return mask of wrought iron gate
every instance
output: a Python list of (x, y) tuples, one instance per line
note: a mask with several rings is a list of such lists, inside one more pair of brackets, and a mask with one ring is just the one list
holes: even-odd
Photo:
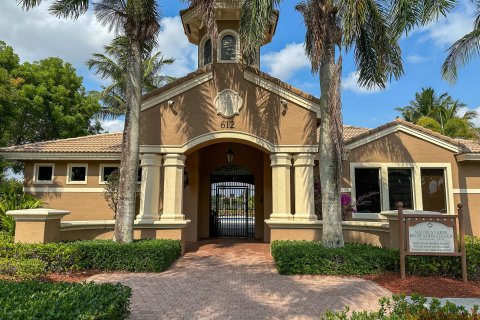
[(217, 237), (254, 238), (255, 224), (255, 196), (254, 177), (247, 169), (233, 165), (228, 165), (218, 169), (211, 174), (210, 214), (210, 237)]

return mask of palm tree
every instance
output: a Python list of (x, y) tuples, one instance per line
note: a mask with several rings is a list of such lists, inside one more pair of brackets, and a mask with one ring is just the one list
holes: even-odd
[[(126, 77), (128, 50), (128, 39), (124, 36), (120, 36), (113, 39), (111, 44), (104, 46), (105, 53), (95, 53), (91, 59), (87, 61), (87, 66), (91, 69), (95, 69), (95, 74), (99, 76), (103, 79), (109, 79), (112, 83), (106, 87), (102, 85), (102, 92), (93, 92), (103, 103), (103, 107), (99, 115), (101, 118), (116, 117), (124, 115), (126, 111), (125, 100)], [(152, 53), (153, 48), (148, 47), (144, 47), (143, 58), (143, 92), (145, 93), (162, 86), (167, 83), (173, 81), (173, 77), (161, 75), (161, 71), (164, 66), (172, 64), (174, 59), (165, 59), (160, 52)]]
[[(341, 83), (342, 57), (336, 58), (336, 48), (348, 51), (353, 49), (355, 61), (359, 72), (359, 84), (369, 88), (377, 86), (383, 89), (392, 77), (399, 78), (403, 73), (401, 51), (398, 42), (402, 34), (411, 30), (419, 24), (425, 24), (453, 9), (456, 0), (427, 0), (417, 1), (391, 0), (303, 0), (295, 7), (302, 13), (307, 29), (305, 41), (306, 52), (311, 61), (312, 71), (320, 74), (321, 103), (321, 120), (319, 149), (320, 164), (320, 177), (322, 188), (323, 227), (322, 236), (323, 244), (330, 247), (340, 247), (344, 245), (341, 218), (341, 204), (340, 206), (343, 149), (341, 106)], [(264, 31), (267, 27), (272, 13), (281, 0), (244, 0), (242, 6), (240, 29), (242, 48), (246, 63), (255, 62), (255, 55), (263, 41)], [(216, 32), (215, 19), (215, 0), (186, 0), (190, 4), (199, 8), (198, 13), (206, 25), (212, 38)]]
[(452, 83), (457, 80), (457, 70), (459, 66), (463, 66), (467, 64), (476, 56), (480, 57), (480, 0), (471, 0), (476, 3), (476, 17), (472, 31), (468, 33), (458, 40), (449, 48), (447, 57), (443, 64), (441, 69), (443, 78)]
[(477, 112), (472, 110), (468, 110), (462, 115), (460, 115), (462, 110), (466, 108), (466, 105), (458, 100), (455, 100), (447, 93), (437, 96), (433, 88), (422, 88), (421, 92), (415, 94), (415, 99), (410, 102), (407, 106), (394, 109), (401, 112), (402, 116), (405, 120), (416, 124), (450, 137), (470, 139), (479, 137), (473, 121), (478, 116)]
[[(76, 19), (93, 7), (95, 14), (100, 23), (119, 34), (124, 35), (128, 40), (127, 67), (125, 96), (126, 106), (125, 126), (123, 134), (120, 173), (118, 213), (116, 217), (114, 236), (114, 241), (121, 242), (133, 242), (133, 224), (135, 216), (136, 182), (137, 169), (139, 160), (139, 120), (142, 97), (143, 67), (142, 60), (142, 53), (145, 47), (152, 47), (160, 28), (159, 20), (160, 16), (157, 0), (100, 0), (96, 1), (88, 0), (51, 0), (50, 12), (58, 17)], [(39, 5), (43, 0), (17, 0), (27, 10)]]

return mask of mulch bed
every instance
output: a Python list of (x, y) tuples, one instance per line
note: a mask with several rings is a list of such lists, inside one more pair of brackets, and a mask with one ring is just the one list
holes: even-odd
[(365, 278), (374, 282), (389, 290), (395, 294), (404, 294), (408, 295), (415, 293), (430, 297), (445, 298), (480, 298), (480, 280), (466, 282), (465, 284), (461, 280), (444, 277), (426, 277), (408, 276), (402, 280), (399, 273), (387, 273), (383, 274), (366, 276)]
[(42, 280), (50, 282), (63, 282), (78, 283), (86, 281), (88, 278), (94, 275), (100, 273), (97, 271), (76, 271), (78, 272), (60, 273), (50, 273), (43, 277)]

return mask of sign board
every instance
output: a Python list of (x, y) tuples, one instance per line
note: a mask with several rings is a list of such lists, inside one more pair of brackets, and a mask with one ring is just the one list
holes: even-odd
[[(398, 207), (400, 265), (401, 279), (405, 279), (405, 257), (409, 255), (455, 256), (461, 257), (462, 271), (462, 278), (465, 283), (467, 279), (466, 252), (465, 250), (463, 208), (461, 204), (458, 205), (458, 215), (440, 214), (434, 214), (427, 212), (419, 212), (411, 214), (403, 214), (403, 204), (399, 202)], [(458, 223), (459, 233), (457, 230), (457, 221)], [(460, 250), (457, 249), (460, 245)]]
[(448, 226), (443, 223), (432, 221), (422, 222), (409, 227), (408, 232), (408, 247), (410, 252), (423, 253), (455, 253), (454, 229), (453, 226)]

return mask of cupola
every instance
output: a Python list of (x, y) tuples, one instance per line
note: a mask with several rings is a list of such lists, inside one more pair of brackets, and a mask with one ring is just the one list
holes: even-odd
[[(214, 63), (237, 63), (241, 62), (241, 43), (239, 33), (239, 28), (242, 0), (217, 0), (215, 3), (215, 9), (218, 33), (217, 39), (211, 39), (206, 33), (206, 28), (202, 20), (198, 15), (195, 7), (189, 8), (180, 12), (185, 34), (190, 42), (198, 46), (198, 60), (199, 68)], [(275, 33), (279, 15), (277, 10), (273, 12), (270, 21), (265, 31), (264, 45), (270, 43)], [(214, 53), (214, 40), (216, 43), (216, 49)], [(257, 61), (257, 68), (260, 62)]]

